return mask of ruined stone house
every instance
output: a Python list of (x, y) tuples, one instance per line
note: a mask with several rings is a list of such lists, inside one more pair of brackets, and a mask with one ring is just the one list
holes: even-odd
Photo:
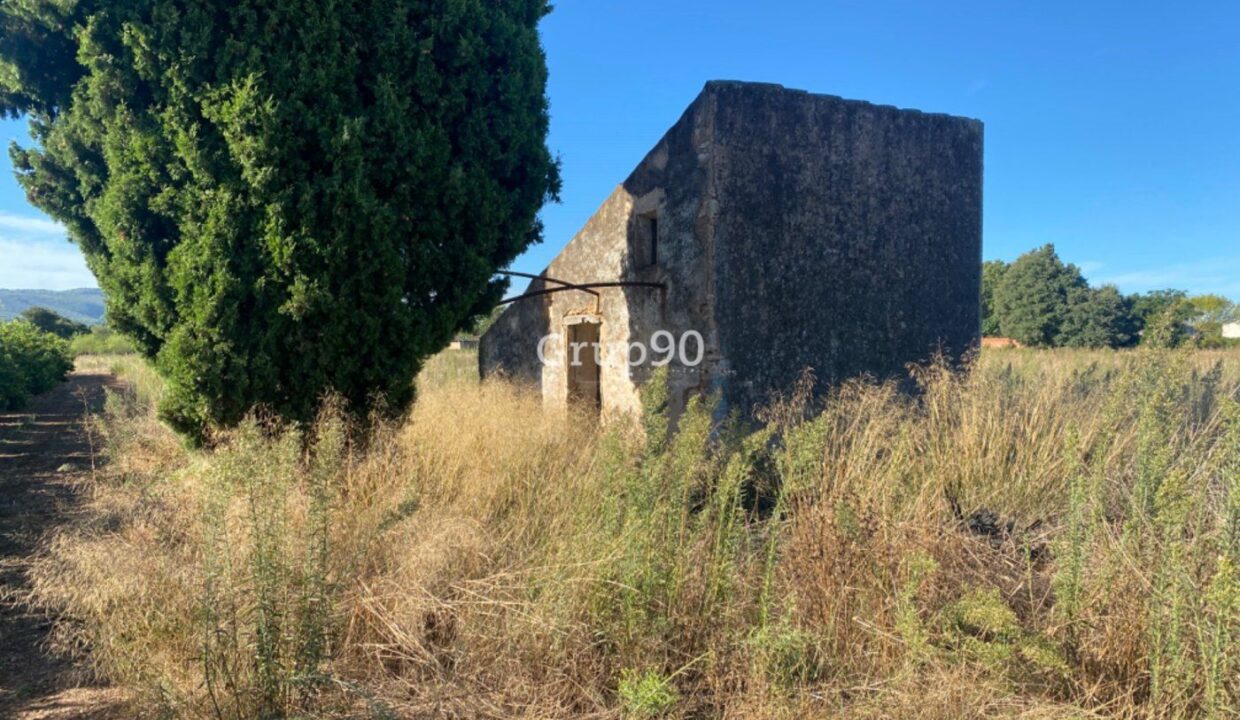
[[(901, 109), (756, 83), (710, 82), (670, 130), (538, 278), (531, 281), (524, 298), (511, 303), (479, 342), (481, 375), (501, 374), (538, 385), (547, 405), (562, 407), (575, 400), (608, 413), (638, 410), (638, 388), (664, 358), (669, 334), (676, 351), (668, 367), (674, 409), (693, 393), (718, 391), (724, 408), (750, 413), (775, 391), (787, 391), (808, 366), (822, 387), (863, 373), (876, 377), (906, 376), (908, 363), (928, 361), (937, 351), (956, 357), (979, 342), (983, 126), (978, 120)], [(633, 344), (642, 343), (648, 351), (644, 360)], [(601, 353), (579, 350), (597, 342)]]

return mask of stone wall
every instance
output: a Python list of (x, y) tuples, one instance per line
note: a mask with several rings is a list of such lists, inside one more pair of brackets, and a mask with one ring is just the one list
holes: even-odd
[[(954, 357), (978, 342), (980, 315), (982, 129), (979, 121), (905, 110), (750, 83), (710, 82), (682, 117), (549, 266), (544, 275), (572, 282), (631, 280), (663, 283), (664, 288), (601, 289), (598, 300), (578, 290), (518, 301), (501, 316), (480, 342), (480, 370), (484, 376), (498, 373), (536, 384), (549, 405), (563, 407), (567, 398), (567, 324), (581, 321), (600, 322), (604, 354), (601, 375), (603, 413), (637, 410), (637, 388), (650, 375), (650, 362), (631, 368), (622, 355), (631, 340), (648, 344), (655, 330), (699, 332), (704, 340), (705, 360), (692, 369), (673, 361), (670, 374), (674, 410), (697, 392), (720, 391), (725, 408), (749, 413), (773, 391), (786, 391), (806, 367), (812, 368), (823, 386), (860, 373), (883, 377), (904, 375), (906, 363), (926, 361), (939, 348)], [(640, 267), (641, 222), (652, 214), (658, 217), (658, 264)], [(550, 365), (539, 362), (536, 345), (543, 336)], [(529, 290), (545, 287), (536, 279)]]
[(715, 83), (705, 91), (715, 109), (714, 166), (719, 207), (714, 244), (716, 285), (714, 306), (719, 348), (731, 367), (725, 398), (746, 413), (773, 390), (787, 390), (806, 367), (812, 368), (821, 387), (852, 376), (907, 377), (906, 364), (927, 361), (940, 349), (952, 358), (975, 345), (979, 339), (982, 194), (982, 125), (978, 121), (799, 92), (769, 85)]
[[(706, 239), (697, 222), (705, 197), (710, 155), (697, 150), (710, 147), (710, 125), (700, 114), (695, 102), (619, 188), (612, 194), (542, 274), (548, 277), (576, 283), (628, 280), (663, 283), (665, 290), (644, 287), (599, 289), (597, 300), (585, 292), (571, 291), (518, 301), (505, 311), (481, 340), (479, 360), (483, 377), (498, 374), (536, 385), (549, 407), (564, 407), (567, 401), (568, 324), (599, 320), (603, 350), (601, 377), (602, 410), (606, 415), (639, 410), (637, 388), (651, 373), (651, 361), (631, 367), (625, 354), (631, 340), (647, 343), (654, 332), (664, 329), (677, 335), (683, 330), (707, 327), (710, 307), (704, 295)], [(641, 268), (637, 258), (638, 223), (651, 213), (659, 217), (659, 264)], [(671, 373), (678, 405), (690, 392), (688, 388), (703, 386), (701, 369), (677, 367)], [(538, 361), (537, 344), (544, 335), (549, 338), (544, 347), (545, 364)], [(526, 292), (548, 287), (542, 280), (534, 280)]]

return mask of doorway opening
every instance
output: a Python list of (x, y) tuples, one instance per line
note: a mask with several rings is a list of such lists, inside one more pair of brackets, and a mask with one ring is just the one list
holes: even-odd
[(601, 370), (599, 360), (600, 323), (580, 322), (567, 325), (567, 361), (568, 399), (570, 404), (591, 408), (597, 411), (601, 407)]

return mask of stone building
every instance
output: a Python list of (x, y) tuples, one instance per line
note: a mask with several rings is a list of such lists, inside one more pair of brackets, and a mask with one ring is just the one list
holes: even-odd
[[(852, 375), (906, 376), (907, 364), (928, 360), (938, 351), (954, 357), (976, 345), (979, 339), (983, 129), (978, 120), (901, 109), (756, 83), (710, 82), (678, 121), (527, 290), (524, 298), (511, 303), (479, 342), (480, 372), (536, 383), (548, 405), (563, 407), (574, 399), (608, 413), (638, 410), (638, 388), (674, 346), (669, 372), (674, 410), (693, 393), (719, 391), (724, 407), (749, 414), (775, 391), (787, 391), (808, 366), (823, 387)], [(597, 358), (588, 343), (599, 343)]]

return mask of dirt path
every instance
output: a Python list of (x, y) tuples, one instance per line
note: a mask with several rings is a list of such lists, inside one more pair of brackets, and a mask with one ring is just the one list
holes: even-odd
[(107, 719), (125, 717), (119, 692), (91, 684), (88, 675), (67, 660), (52, 656), (44, 645), (52, 624), (45, 614), (28, 609), (22, 600), (29, 588), (26, 569), (42, 535), (71, 520), (79, 508), (82, 480), (90, 478), (91, 447), (82, 419), (103, 405), (104, 389), (116, 382), (110, 375), (76, 373), (52, 391), (33, 399), (27, 410), (0, 414), (0, 718), (43, 720), (66, 718)]

